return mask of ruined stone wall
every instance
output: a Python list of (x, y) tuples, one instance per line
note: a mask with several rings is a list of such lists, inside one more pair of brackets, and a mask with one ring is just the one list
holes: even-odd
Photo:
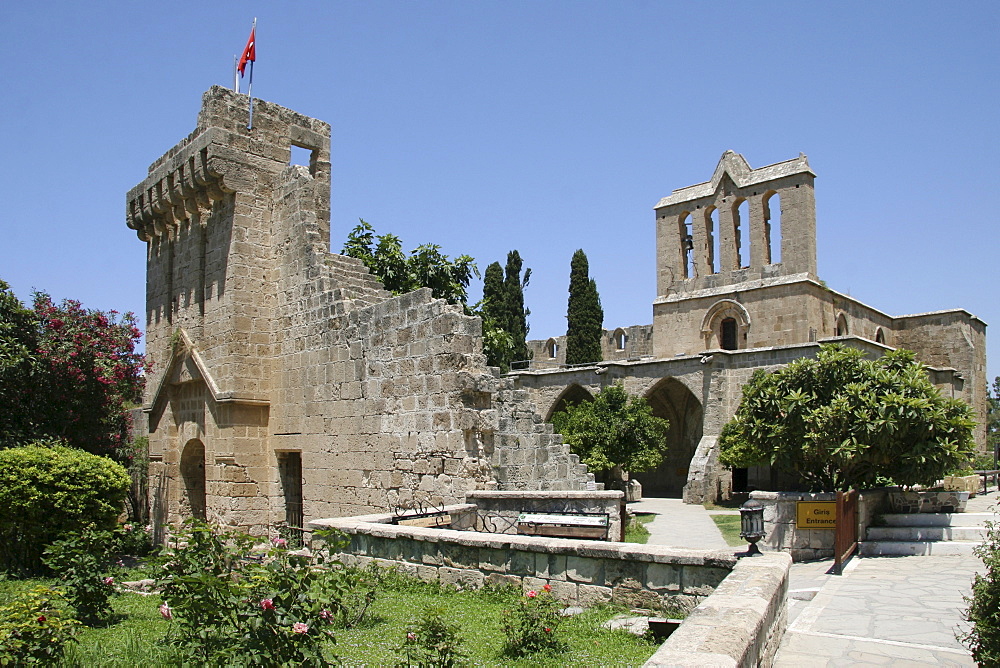
[[(653, 356), (653, 325), (634, 325), (603, 330), (601, 339), (602, 353), (602, 360), (608, 361), (633, 360)], [(566, 350), (565, 352), (566, 337), (564, 335), (542, 340), (530, 340), (526, 342), (532, 355), (530, 369), (553, 369), (565, 363)], [(554, 342), (556, 346), (556, 357), (552, 356)]]

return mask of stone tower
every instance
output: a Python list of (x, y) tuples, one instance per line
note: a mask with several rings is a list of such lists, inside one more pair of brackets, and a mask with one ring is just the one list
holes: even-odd
[[(150, 166), (147, 178), (128, 193), (126, 218), (147, 248), (147, 350), (155, 366), (146, 388), (154, 511), (162, 524), (193, 516), (260, 531), (279, 522), (299, 526), (313, 518), (370, 512), (405, 503), (421, 495), (434, 502), (456, 502), (470, 489), (583, 489), (593, 478), (539, 417), (524, 393), (484, 364), (479, 320), (421, 290), (394, 298), (356, 260), (330, 253), (330, 125), (264, 101), (255, 101), (253, 130), (247, 130), (247, 97), (217, 86), (206, 92), (195, 131)], [(292, 146), (310, 150), (309, 167), (289, 165)]]

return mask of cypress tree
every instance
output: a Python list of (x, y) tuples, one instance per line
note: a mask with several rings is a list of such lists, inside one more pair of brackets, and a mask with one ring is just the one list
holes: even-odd
[[(488, 266), (484, 274), (482, 315), (484, 322), (484, 338), (491, 332), (497, 329), (506, 331), (506, 293), (504, 279), (504, 272), (499, 262), (494, 262)], [(513, 353), (513, 349), (505, 346), (498, 346), (488, 345), (484, 340), (484, 352), (487, 358), (487, 365), (499, 367), (505, 373), (509, 368)]]
[(529, 330), (526, 317), (531, 313), (524, 305), (524, 298), (523, 289), (527, 286), (531, 272), (530, 268), (524, 270), (523, 280), (521, 276), (522, 266), (522, 260), (517, 250), (513, 250), (508, 253), (505, 271), (504, 287), (505, 299), (505, 319), (502, 325), (507, 332), (512, 336), (514, 344), (512, 361), (528, 360), (530, 356), (526, 343), (527, 334)]
[(575, 252), (571, 261), (567, 322), (566, 363), (574, 364), (598, 362), (602, 360), (601, 341), (603, 330), (603, 312), (595, 281), (589, 277), (589, 265), (585, 252), (581, 249)]

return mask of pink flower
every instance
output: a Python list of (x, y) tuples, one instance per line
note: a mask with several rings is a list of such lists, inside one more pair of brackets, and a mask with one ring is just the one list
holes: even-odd
[(529, 590), (526, 595), (529, 598), (534, 598), (537, 596), (537, 592), (534, 590)]
[(546, 592), (551, 592), (552, 588), (550, 584), (547, 583), (543, 585), (542, 589)]
[(131, 524), (127, 523), (123, 525), (123, 530), (127, 532), (131, 532), (133, 528)]
[(272, 541), (275, 547), (283, 548), (287, 546), (287, 540), (283, 538), (279, 537), (275, 537)]
[(272, 598), (267, 598), (260, 601), (260, 607), (265, 611), (271, 610), (275, 610), (275, 606)]
[(323, 609), (318, 616), (322, 619), (329, 622), (333, 620), (333, 616), (331, 612), (327, 609)]
[(162, 617), (168, 620), (172, 619), (172, 611), (170, 607), (165, 603), (159, 606), (159, 611)]
[(305, 634), (309, 631), (309, 627), (307, 624), (300, 622), (295, 622), (292, 627), (293, 633), (298, 634)]
[(416, 640), (416, 634), (413, 632), (408, 632), (406, 638), (407, 636), (407, 640), (414, 641)]
[(105, 577), (103, 581), (106, 586), (112, 586), (114, 583), (114, 578), (111, 576), (107, 576), (109, 577)]

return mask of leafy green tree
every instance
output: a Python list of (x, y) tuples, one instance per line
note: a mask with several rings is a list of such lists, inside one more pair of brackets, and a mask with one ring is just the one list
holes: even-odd
[(564, 440), (592, 471), (606, 471), (616, 469), (633, 473), (652, 470), (660, 464), (666, 450), (666, 437), (670, 426), (667, 420), (652, 415), (652, 410), (645, 398), (629, 395), (620, 383), (605, 388), (595, 396), (593, 401), (571, 405), (553, 415), (552, 422), (556, 430), (563, 435)]
[(72, 446), (98, 454), (126, 457), (123, 448), (128, 442), (131, 424), (128, 408), (141, 398), (146, 363), (135, 347), (141, 335), (132, 315), (86, 309), (77, 301), (65, 300), (57, 306), (46, 293), (35, 292), (33, 309), (26, 309), (13, 295), (6, 283), (0, 282), (0, 397), (5, 410), (0, 412), (0, 447), (8, 447), (41, 438), (56, 438)]
[(363, 220), (350, 232), (341, 254), (361, 259), (368, 269), (383, 285), (385, 289), (397, 295), (406, 293), (424, 287), (431, 288), (433, 297), (444, 299), (453, 304), (467, 305), (467, 289), (473, 276), (479, 276), (474, 259), (468, 255), (461, 255), (453, 259), (440, 252), (440, 246), (433, 244), (422, 244), (408, 254), (403, 253), (401, 239), (393, 234), (376, 235), (374, 228)]
[(603, 334), (603, 311), (595, 281), (589, 277), (589, 265), (585, 252), (581, 249), (575, 252), (571, 261), (567, 322), (566, 364), (578, 364), (602, 361), (601, 339)]
[(734, 418), (722, 429), (720, 461), (727, 466), (744, 467), (764, 463), (797, 475), (815, 491), (832, 491), (875, 486), (889, 479), (899, 485), (931, 484), (950, 471), (961, 468), (973, 453), (973, 421), (971, 408), (960, 400), (944, 397), (929, 381), (925, 369), (910, 351), (897, 350), (870, 361), (862, 351), (838, 345), (824, 345), (815, 359), (800, 359), (773, 373), (757, 370), (743, 389), (743, 398)]
[(0, 280), (0, 405), (4, 406), (0, 413), (0, 447), (29, 440), (36, 432), (34, 411), (32, 407), (34, 395), (32, 389), (38, 376), (36, 367), (39, 330), (34, 312), (26, 308), (15, 296), (6, 282)]

